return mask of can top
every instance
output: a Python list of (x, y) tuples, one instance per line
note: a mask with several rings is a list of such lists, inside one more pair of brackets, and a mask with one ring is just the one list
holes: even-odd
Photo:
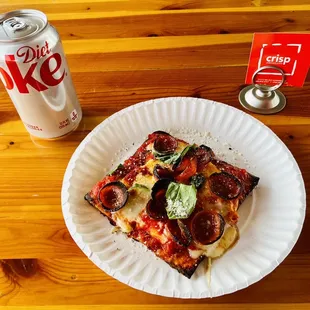
[(9, 43), (23, 40), (34, 36), (40, 33), (47, 25), (47, 18), (45, 14), (40, 11), (36, 10), (24, 9), (26, 10), (18, 10), (5, 13), (0, 15), (0, 43)]

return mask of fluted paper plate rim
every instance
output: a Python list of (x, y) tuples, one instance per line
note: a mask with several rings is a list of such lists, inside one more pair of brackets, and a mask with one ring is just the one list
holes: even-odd
[[(296, 242), (300, 234), (305, 217), (306, 199), (304, 183), (300, 170), (293, 156), (285, 145), (274, 132), (258, 120), (242, 111), (227, 105), (205, 99), (186, 97), (167, 97), (142, 102), (119, 111), (106, 119), (92, 130), (84, 139), (77, 148), (73, 154), (69, 162), (64, 176), (61, 195), (63, 216), (68, 229), (74, 241), (95, 265), (111, 276), (132, 287), (150, 293), (168, 297), (189, 298), (197, 298), (214, 297), (235, 292), (248, 286), (256, 282), (274, 270), (284, 259), (289, 254)], [(292, 163), (292, 169), (296, 172), (296, 176), (300, 190), (300, 206), (298, 210), (299, 216), (293, 235), (287, 243), (286, 248), (281, 250), (281, 255), (266, 268), (259, 271), (257, 275), (245, 279), (223, 289), (219, 290), (214, 293), (209, 290), (199, 291), (192, 291), (186, 294), (175, 288), (171, 290), (166, 290), (159, 287), (154, 288), (147, 283), (142, 284), (120, 273), (112, 268), (95, 253), (83, 239), (81, 235), (76, 230), (76, 226), (71, 213), (69, 200), (70, 194), (69, 190), (71, 185), (70, 181), (78, 159), (83, 151), (91, 141), (93, 137), (102, 131), (108, 125), (123, 115), (136, 111), (143, 106), (162, 104), (163, 102), (166, 104), (177, 102), (182, 102), (191, 105), (194, 103), (203, 104), (216, 107), (213, 109), (223, 109), (231, 113), (241, 116), (245, 119), (263, 128), (271, 138), (269, 139), (275, 139), (277, 145), (281, 146), (281, 152), (287, 155), (288, 162)]]

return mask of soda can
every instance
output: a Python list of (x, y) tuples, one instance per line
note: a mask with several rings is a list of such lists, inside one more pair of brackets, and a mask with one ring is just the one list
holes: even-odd
[(59, 35), (55, 28), (49, 24), (45, 14), (36, 10), (17, 10), (0, 15), (0, 77), (21, 119), (29, 133), (33, 136), (45, 139), (53, 139), (66, 135), (77, 127), (82, 117), (82, 113), (65, 56)]

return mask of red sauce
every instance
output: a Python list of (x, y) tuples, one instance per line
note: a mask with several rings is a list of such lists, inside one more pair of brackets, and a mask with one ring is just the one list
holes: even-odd
[(160, 249), (162, 249), (162, 245), (161, 245), (160, 241), (153, 237), (152, 236), (147, 245), (149, 249), (155, 252)]
[(147, 150), (148, 145), (152, 143), (155, 140), (156, 136), (152, 137), (152, 135), (149, 135), (149, 137), (137, 150), (131, 157), (124, 162), (124, 166), (127, 168), (133, 169), (135, 167), (140, 166), (145, 164), (147, 159), (151, 152), (152, 151)]
[(98, 195), (101, 188), (105, 185), (109, 183), (117, 180), (116, 176), (112, 175), (114, 176), (107, 175), (109, 176), (107, 176), (102, 180), (96, 184), (96, 186), (92, 189), (91, 193), (93, 197), (97, 198)]
[(125, 176), (128, 172), (126, 168), (123, 166), (121, 166), (115, 170), (112, 174), (113, 177), (114, 175), (116, 179), (119, 180)]
[(140, 241), (141, 243), (145, 244), (148, 248), (154, 252), (163, 248), (159, 240), (151, 236), (148, 232), (143, 229), (137, 230), (139, 229), (136, 229), (129, 234), (129, 236)]
[(130, 224), (133, 230), (135, 230), (137, 224), (136, 221), (132, 221)]
[(143, 175), (152, 175), (147, 167), (144, 167), (140, 169), (140, 173)]
[(176, 253), (183, 252), (186, 248), (178, 244), (174, 241), (172, 240), (170, 240), (163, 245), (163, 246), (165, 253), (169, 254), (167, 255), (172, 255)]
[(124, 181), (125, 181), (128, 187), (132, 186), (132, 185), (136, 178), (139, 173), (141, 173), (143, 175), (151, 175), (151, 174), (147, 167), (136, 167), (124, 177)]
[(165, 226), (165, 224), (164, 226), (165, 221), (162, 221), (153, 219), (150, 217), (145, 213), (141, 216), (141, 218), (144, 224), (144, 226), (143, 226), (145, 230), (149, 230), (151, 227), (155, 229), (160, 233), (158, 234), (162, 234), (164, 230)]
[(136, 178), (136, 177), (139, 172), (139, 168), (134, 168), (134, 170), (133, 170), (125, 176), (124, 180), (128, 186), (131, 186), (134, 181)]

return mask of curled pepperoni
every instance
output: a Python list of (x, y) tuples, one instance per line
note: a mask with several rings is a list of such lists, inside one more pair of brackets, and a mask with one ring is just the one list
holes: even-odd
[(98, 196), (99, 200), (101, 203), (103, 208), (107, 211), (113, 212), (117, 211), (122, 208), (126, 204), (128, 197), (128, 192), (126, 187), (123, 183), (116, 181), (118, 182), (112, 182), (107, 184), (100, 189)]
[(152, 193), (151, 194), (152, 198), (148, 203), (146, 207), (146, 211), (149, 216), (154, 219), (160, 220), (168, 218), (167, 216), (166, 209), (167, 204), (166, 197), (166, 192), (169, 185), (171, 181), (170, 179), (161, 179), (155, 183), (152, 189)]
[(162, 154), (168, 154), (175, 153), (173, 152), (177, 149), (178, 143), (178, 142), (175, 138), (168, 134), (162, 134), (157, 137), (154, 142), (154, 150), (159, 153)]
[(218, 196), (224, 199), (228, 200), (237, 198), (241, 192), (242, 186), (239, 180), (234, 176), (230, 174), (225, 172), (220, 172), (222, 173), (215, 173), (210, 176), (209, 181), (210, 187), (212, 192)]
[(212, 211), (204, 211), (197, 213), (191, 222), (191, 232), (194, 240), (203, 245), (211, 244), (218, 240), (222, 235), (224, 231), (225, 223), (224, 219), (219, 213)]
[(180, 174), (182, 172), (189, 166), (190, 162), (190, 158), (187, 156), (186, 156), (182, 158), (182, 160), (175, 164), (174, 163), (173, 170), (174, 170), (176, 174)]
[(159, 180), (160, 179), (169, 179), (173, 180), (173, 171), (168, 168), (163, 167), (159, 165), (155, 165), (153, 172), (154, 176)]
[(151, 199), (149, 201), (146, 207), (146, 211), (149, 216), (154, 219), (159, 220), (167, 219), (168, 217), (167, 218), (166, 206), (167, 204), (165, 196), (165, 190), (162, 190), (157, 193), (156, 198), (155, 200)]
[(154, 184), (152, 188), (152, 192), (151, 195), (153, 200), (157, 199), (156, 198), (156, 194), (162, 189), (164, 189), (166, 193), (166, 191), (168, 187), (171, 182), (171, 180), (169, 179), (160, 179)]
[(154, 132), (153, 131), (152, 135), (170, 135), (170, 134), (164, 131), (159, 130)]
[[(195, 157), (193, 157), (188, 160), (187, 161), (187, 157), (185, 160), (188, 165), (186, 167), (182, 172), (175, 177), (175, 180), (178, 182), (186, 184), (189, 184), (191, 177), (195, 175), (197, 171), (197, 158)], [(180, 164), (180, 166), (183, 166), (183, 159)], [(176, 171), (178, 170), (177, 168)]]
[(207, 146), (203, 145), (202, 145), (195, 149), (195, 155), (197, 158), (197, 169), (198, 171), (202, 171), (211, 160), (214, 156), (212, 149)]
[(190, 243), (192, 239), (189, 229), (180, 221), (178, 220), (169, 220), (167, 223), (167, 228), (174, 240), (176, 242), (180, 245), (184, 246), (188, 246)]

